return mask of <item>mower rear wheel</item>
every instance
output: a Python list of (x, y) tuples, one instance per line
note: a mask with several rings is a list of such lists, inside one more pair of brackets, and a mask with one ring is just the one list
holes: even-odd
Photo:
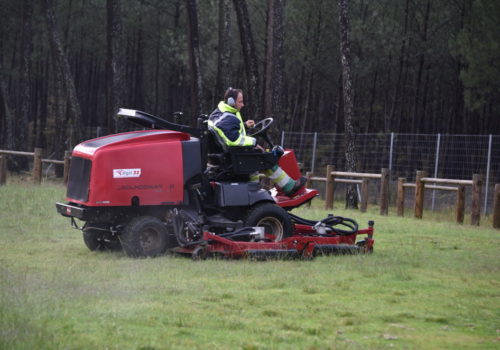
[(293, 224), (289, 215), (284, 209), (272, 203), (263, 203), (255, 206), (249, 213), (245, 220), (244, 225), (250, 227), (264, 227), (266, 233), (264, 234), (273, 235), (275, 241), (280, 241), (293, 235)]
[(169, 240), (167, 227), (160, 219), (150, 216), (141, 216), (133, 219), (127, 224), (124, 231), (120, 236), (120, 240), (127, 256), (134, 257), (154, 257), (165, 253), (168, 247)]
[(96, 224), (90, 223), (86, 223), (82, 230), (83, 234), (83, 239), (85, 244), (90, 251), (118, 251), (122, 249), (121, 244), (119, 240), (116, 236), (112, 236), (111, 232), (107, 230), (104, 226)]

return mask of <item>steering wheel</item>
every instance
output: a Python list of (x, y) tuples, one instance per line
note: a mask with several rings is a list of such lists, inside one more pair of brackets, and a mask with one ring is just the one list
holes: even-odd
[(273, 118), (265, 118), (257, 123), (251, 128), (247, 131), (249, 131), (247, 135), (248, 136), (253, 137), (264, 134), (269, 128), (272, 124), (273, 122)]

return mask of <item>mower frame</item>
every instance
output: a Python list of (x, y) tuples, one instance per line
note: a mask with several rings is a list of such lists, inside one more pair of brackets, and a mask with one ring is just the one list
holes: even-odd
[[(193, 260), (205, 259), (209, 257), (218, 257), (231, 259), (252, 258), (259, 260), (266, 260), (271, 258), (288, 259), (311, 259), (319, 255), (342, 255), (373, 252), (373, 244), (374, 224), (371, 220), (368, 228), (359, 230), (351, 235), (319, 235), (312, 226), (295, 224), (295, 235), (276, 242), (272, 241), (272, 237), (266, 237), (260, 241), (241, 241), (228, 238), (205, 231), (202, 240), (182, 247), (176, 247), (172, 251), (176, 253), (191, 256)], [(356, 242), (358, 235), (366, 235), (365, 239)]]

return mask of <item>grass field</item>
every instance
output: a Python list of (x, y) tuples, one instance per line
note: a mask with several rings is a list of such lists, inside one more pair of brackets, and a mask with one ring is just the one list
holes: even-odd
[[(265, 262), (210, 260), (194, 262), (186, 258), (168, 256), (152, 259), (130, 259), (119, 253), (96, 253), (87, 250), (78, 231), (70, 228), (69, 220), (56, 214), (54, 202), (64, 198), (64, 187), (56, 184), (33, 185), (13, 182), (0, 188), (0, 349), (354, 349), (500, 349), (500, 231), (453, 224), (453, 214), (442, 214), (434, 218), (426, 213), (427, 220), (378, 216), (374, 207), (372, 213), (336, 210), (334, 214), (354, 217), (363, 228), (370, 219), (375, 219), (375, 253), (367, 256), (336, 256), (318, 258), (312, 261), (271, 261)], [(322, 219), (327, 212), (317, 209), (296, 210), (300, 216)]]

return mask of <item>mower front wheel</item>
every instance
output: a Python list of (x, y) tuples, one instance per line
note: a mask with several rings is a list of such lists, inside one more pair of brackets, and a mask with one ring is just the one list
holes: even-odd
[(246, 218), (244, 225), (250, 227), (264, 227), (266, 234), (274, 236), (274, 241), (280, 241), (288, 237), (292, 236), (294, 227), (290, 217), (284, 209), (275, 204), (266, 202), (267, 203), (258, 204), (251, 210)]
[(141, 216), (133, 219), (127, 224), (124, 231), (120, 236), (120, 240), (127, 256), (134, 257), (154, 257), (165, 253), (168, 247), (169, 239), (168, 234), (168, 230), (164, 222), (157, 218), (152, 216)]

